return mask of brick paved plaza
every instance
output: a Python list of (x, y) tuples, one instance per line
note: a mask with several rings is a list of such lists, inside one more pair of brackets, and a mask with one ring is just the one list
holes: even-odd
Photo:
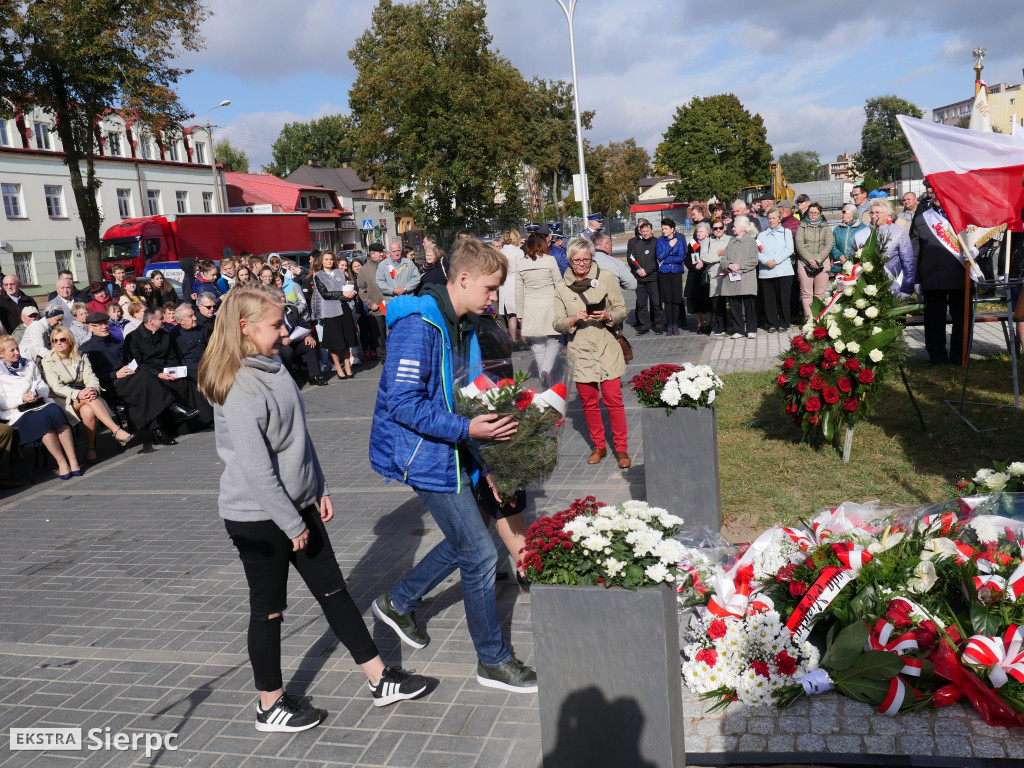
[[(315, 602), (294, 575), (283, 640), (286, 687), (330, 711), (324, 726), (298, 735), (260, 734), (253, 727), (254, 693), (246, 654), (247, 592), (241, 567), (217, 514), (219, 466), (212, 432), (183, 437), (177, 447), (134, 448), (89, 470), (84, 477), (63, 483), (41, 470), (33, 487), (0, 499), (0, 603), (6, 620), (0, 625), (0, 695), (3, 727), (75, 727), (179, 734), (177, 751), (159, 751), (147, 759), (141, 751), (5, 752), (0, 764), (15, 766), (178, 766), (231, 768), (265, 766), (464, 766), (537, 768), (541, 761), (536, 695), (513, 695), (480, 687), (475, 680), (475, 655), (466, 628), (457, 574), (435, 591), (419, 614), (433, 640), (428, 648), (411, 652), (377, 621), (370, 624), (385, 660), (441, 679), (427, 699), (375, 709), (361, 675), (331, 635)], [(332, 487), (337, 514), (329, 529), (352, 595), (369, 621), (369, 603), (439, 539), (436, 527), (414, 495), (402, 485), (385, 483), (367, 466), (367, 442), (378, 369), (362, 367), (354, 380), (305, 391), (310, 430)], [(722, 752), (814, 752), (820, 764), (828, 752), (1024, 759), (1020, 735), (987, 726), (959, 705), (894, 719), (871, 713), (868, 707), (830, 693), (785, 711), (735, 708), (720, 716), (702, 716), (703, 704), (686, 698), (687, 746), (692, 762), (708, 765)], [(543, 493), (534, 497), (527, 514), (550, 513), (589, 492), (610, 503), (644, 495), (639, 406), (626, 394), (633, 468), (621, 472), (610, 459), (590, 467), (579, 401), (572, 400), (559, 468)], [(780, 337), (760, 334), (756, 340), (714, 340), (685, 333), (678, 337), (645, 336), (635, 340), (631, 374), (654, 362), (707, 361), (723, 372), (771, 367)], [(517, 654), (529, 664), (534, 660), (529, 595), (506, 581), (498, 584), (499, 607)], [(985, 344), (1001, 346), (998, 328), (986, 332)]]

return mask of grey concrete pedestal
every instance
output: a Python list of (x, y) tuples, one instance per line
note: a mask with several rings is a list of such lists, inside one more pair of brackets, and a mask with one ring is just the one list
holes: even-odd
[(684, 529), (707, 527), (719, 532), (722, 524), (716, 414), (714, 407), (689, 408), (680, 406), (667, 415), (663, 408), (641, 408), (641, 417), (647, 502), (652, 506), (662, 507), (684, 519)]
[(544, 768), (685, 768), (685, 754), (678, 622), (675, 593), (669, 586), (631, 591), (619, 588), (535, 585), (530, 590), (539, 691), (540, 718)]

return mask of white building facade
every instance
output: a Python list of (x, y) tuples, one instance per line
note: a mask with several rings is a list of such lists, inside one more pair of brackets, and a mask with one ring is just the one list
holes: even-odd
[[(5, 274), (16, 273), (31, 294), (51, 290), (59, 270), (69, 268), (78, 284), (88, 281), (84, 248), (84, 231), (52, 115), (40, 111), (0, 121), (0, 189), (4, 208), (0, 217), (0, 269)], [(164, 214), (212, 212), (222, 209), (211, 165), (211, 141), (204, 127), (157, 133), (114, 112), (96, 126), (95, 172), (100, 184), (97, 194), (102, 218), (101, 232), (127, 218)]]

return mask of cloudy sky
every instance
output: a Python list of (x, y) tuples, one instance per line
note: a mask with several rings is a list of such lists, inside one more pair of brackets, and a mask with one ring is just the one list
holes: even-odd
[[(930, 3), (861, 3), (831, 0), (791, 0), (787, 3), (740, 3), (740, 14), (720, 12), (718, 3), (672, 0), (578, 0), (575, 19), (577, 62), (582, 107), (598, 112), (588, 138), (596, 144), (633, 137), (653, 154), (677, 108), (694, 97), (733, 91), (748, 109), (763, 115), (775, 153), (807, 149), (819, 151), (825, 161), (840, 152), (859, 150), (864, 99), (891, 92), (908, 99), (926, 110), (973, 96), (972, 49), (980, 45), (989, 49), (984, 76), (988, 83), (1021, 82), (1024, 63), (1019, 34), (1024, 27), (1023, 0), (934, 0)], [(254, 171), (270, 159), (271, 146), (284, 123), (348, 110), (348, 91), (356, 73), (346, 53), (368, 25), (374, 4), (366, 0), (307, 0), (303, 3), (282, 3), (277, 0), (208, 0), (214, 15), (203, 26), (207, 49), (181, 59), (193, 71), (178, 88), (186, 106), (204, 121), (207, 109), (228, 98), (233, 104), (210, 115), (224, 136), (247, 151)], [(487, 19), (494, 46), (526, 76), (571, 81), (567, 24), (555, 0), (489, 0)]]

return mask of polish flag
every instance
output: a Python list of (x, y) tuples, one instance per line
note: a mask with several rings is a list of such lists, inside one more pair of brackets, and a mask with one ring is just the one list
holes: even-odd
[(965, 231), (969, 224), (990, 228), (1005, 224), (1014, 232), (1024, 231), (1021, 210), (1024, 205), (1024, 187), (1021, 182), (1024, 171), (1024, 143), (1016, 136), (963, 129), (899, 115), (898, 120), (917, 158), (923, 173), (935, 191), (951, 224), (959, 232)]
[(566, 413), (567, 388), (563, 383), (559, 382), (547, 390), (535, 396), (532, 403), (540, 405), (542, 404), (550, 406), (556, 410), (564, 417)]
[(485, 375), (481, 374), (468, 385), (461, 389), (461, 393), (468, 398), (476, 398), (485, 391), (495, 386), (495, 382)]

